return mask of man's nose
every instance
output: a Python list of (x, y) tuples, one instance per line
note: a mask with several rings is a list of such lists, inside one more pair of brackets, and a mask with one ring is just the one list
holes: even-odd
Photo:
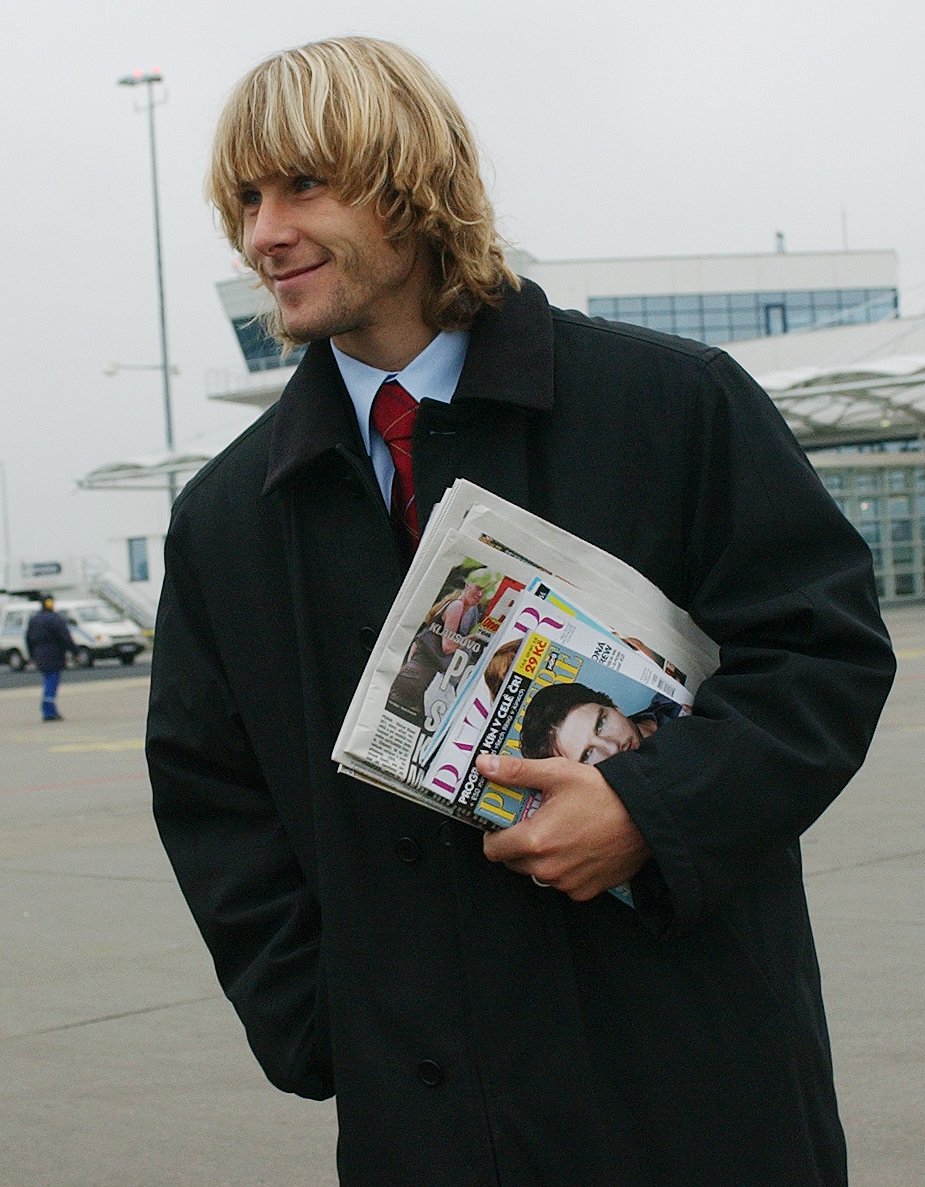
[(251, 241), (252, 249), (262, 255), (270, 255), (278, 249), (290, 246), (297, 241), (298, 232), (290, 215), (288, 204), (272, 197), (265, 197), (259, 206), (253, 226)]
[(602, 758), (608, 758), (614, 756), (619, 751), (619, 743), (615, 740), (606, 736), (599, 736), (597, 740), (597, 745), (602, 754)]

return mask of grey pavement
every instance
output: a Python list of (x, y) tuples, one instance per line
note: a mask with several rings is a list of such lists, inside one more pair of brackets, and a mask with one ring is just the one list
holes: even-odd
[[(32, 682), (0, 690), (0, 936), (4, 958), (0, 997), (0, 1187), (333, 1187), (336, 1126), (333, 1104), (301, 1101), (272, 1089), (249, 1054), (239, 1023), (217, 987), (211, 966), (161, 850), (151, 821), (141, 743), (148, 678), (142, 672), (116, 680), (63, 681), (58, 703), (67, 720), (51, 725), (38, 722), (38, 690)], [(868, 761), (844, 794), (804, 839), (807, 881), (824, 978), (842, 1110), (850, 1146), (853, 1187), (918, 1187), (925, 1182), (925, 1039), (923, 997), (925, 968), (925, 606), (892, 611), (886, 616), (900, 657), (900, 671)]]

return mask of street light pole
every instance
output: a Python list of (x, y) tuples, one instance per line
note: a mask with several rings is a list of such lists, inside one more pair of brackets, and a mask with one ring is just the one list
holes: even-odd
[(5, 465), (0, 461), (0, 498), (2, 502), (3, 514), (2, 518), (4, 551), (3, 586), (7, 587), (10, 580), (10, 567), (12, 562), (9, 521), (9, 511)]
[[(166, 448), (171, 452), (174, 446), (170, 378), (172, 371), (169, 362), (166, 323), (162, 260), (160, 218), (154, 115), (155, 102), (153, 88), (156, 83), (162, 82), (162, 74), (158, 71), (147, 73), (138, 70), (118, 80), (118, 85), (133, 86), (144, 85), (147, 90), (147, 108), (154, 220), (156, 269), (158, 291), (161, 358), (160, 368), (162, 375)], [(176, 473), (172, 471), (167, 475), (169, 503), (171, 507), (177, 495)]]

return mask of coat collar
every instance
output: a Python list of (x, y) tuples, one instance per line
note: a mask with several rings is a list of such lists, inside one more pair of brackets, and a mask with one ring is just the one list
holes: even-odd
[[(551, 312), (543, 291), (532, 282), (524, 280), (520, 291), (507, 290), (500, 308), (483, 307), (474, 321), (466, 359), (453, 402), (485, 399), (542, 411), (553, 407), (553, 349)], [(360, 456), (365, 452), (351, 401), (342, 380), (328, 340), (312, 343), (281, 396), (273, 429), (264, 494), (276, 489), (315, 459), (340, 444)]]

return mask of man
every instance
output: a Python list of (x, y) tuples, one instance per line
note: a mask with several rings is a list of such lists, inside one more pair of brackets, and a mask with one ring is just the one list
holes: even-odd
[(44, 722), (53, 722), (63, 720), (57, 708), (57, 696), (61, 672), (66, 665), (67, 653), (75, 653), (76, 647), (64, 617), (56, 612), (54, 598), (49, 595), (42, 598), (41, 609), (30, 617), (26, 634), (26, 641), (29, 657), (43, 676), (43, 685), (41, 701), (41, 717)]
[(683, 715), (688, 708), (661, 693), (655, 693), (647, 706), (627, 716), (606, 693), (578, 682), (549, 684), (538, 690), (531, 699), (523, 715), (520, 736), (520, 753), (526, 758), (566, 757), (576, 762), (594, 765), (618, 753), (639, 748), (644, 738), (653, 735), (663, 722), (674, 720)]
[[(765, 394), (720, 350), (551, 309), (539, 288), (508, 273), (464, 118), (443, 86), (413, 56), (390, 44), (350, 37), (275, 55), (240, 81), (219, 123), (209, 187), (228, 234), (276, 299), (275, 328), (284, 342), (310, 343), (281, 400), (187, 486), (174, 508), (154, 654), (148, 748), (157, 825), (222, 982), (268, 1077), (283, 1090), (338, 1101), (340, 1181), (348, 1187), (826, 1187), (845, 1183), (845, 1159), (816, 964), (801, 881), (798, 839), (860, 765), (894, 671), (864, 545), (835, 508)], [(419, 525), (457, 474), (490, 488), (637, 566), (721, 644), (722, 666), (699, 690), (693, 714), (594, 767), (563, 759), (479, 759), (486, 774), (544, 790), (543, 807), (519, 826), (490, 836), (336, 773), (330, 749), (408, 562), (388, 510), (393, 471), (372, 398), (395, 377), (418, 405), (410, 446)], [(636, 910), (601, 891), (631, 878)], [(393, 475), (408, 505), (408, 442)], [(660, 515), (647, 513), (658, 473)]]

